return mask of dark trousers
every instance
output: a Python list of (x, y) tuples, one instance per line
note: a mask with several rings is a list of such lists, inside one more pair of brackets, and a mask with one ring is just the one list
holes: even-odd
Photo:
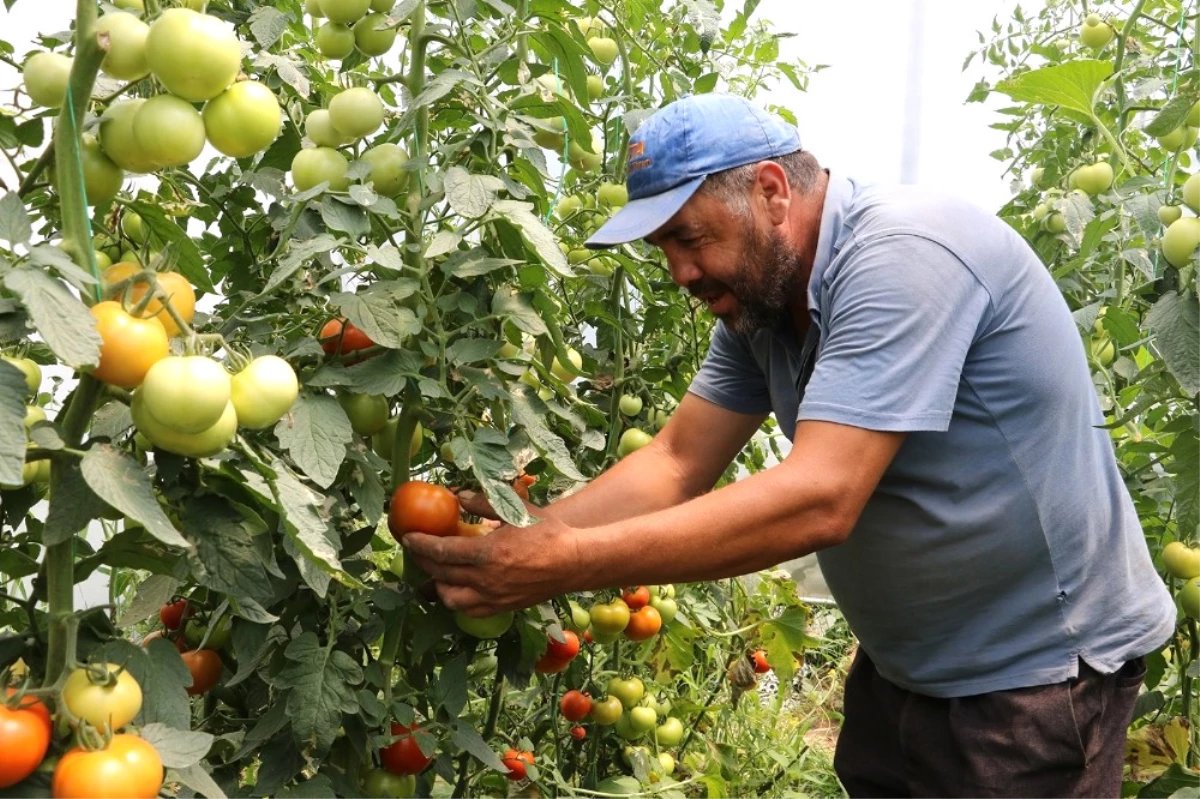
[(1146, 670), (1143, 658), (1131, 661), (1115, 674), (1102, 675), (1080, 660), (1078, 678), (1061, 683), (948, 699), (933, 698), (904, 690), (880, 677), (869, 657), (860, 648), (846, 680), (843, 723), (833, 764), (850, 797), (1119, 797), (1127, 730)]

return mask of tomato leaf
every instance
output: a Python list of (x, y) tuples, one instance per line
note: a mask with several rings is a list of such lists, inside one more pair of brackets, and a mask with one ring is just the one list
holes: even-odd
[(328, 228), (349, 234), (352, 238), (356, 239), (367, 234), (370, 229), (369, 221), (367, 215), (360, 207), (345, 202), (335, 197), (327, 195), (323, 198), (320, 208), (322, 219)]
[(1151, 122), (1145, 126), (1144, 131), (1147, 135), (1158, 137), (1166, 135), (1183, 125), (1190, 110), (1197, 100), (1196, 96), (1191, 94), (1180, 94), (1164, 104)]
[(549, 460), (559, 472), (568, 478), (577, 482), (586, 482), (587, 478), (580, 473), (565, 442), (546, 425), (544, 413), (540, 413), (534, 405), (533, 391), (523, 391), (519, 393), (514, 392), (512, 409), (514, 422), (522, 427), (541, 454)]
[(526, 243), (549, 269), (561, 277), (570, 277), (572, 273), (565, 256), (558, 245), (558, 238), (541, 220), (532, 213), (532, 205), (514, 200), (497, 200), (490, 210), (489, 218), (500, 218), (506, 220), (519, 230)]
[(215, 738), (209, 733), (188, 731), (184, 729), (176, 729), (157, 723), (149, 723), (139, 730), (140, 735), (152, 744), (158, 752), (165, 767), (179, 769), (198, 764), (211, 748)]
[(128, 628), (157, 615), (160, 608), (172, 599), (180, 585), (180, 581), (173, 576), (160, 574), (153, 574), (141, 581), (132, 601), (117, 621), (118, 628)]
[(320, 487), (325, 488), (332, 484), (345, 457), (346, 447), (353, 439), (353, 432), (345, 412), (332, 396), (302, 392), (292, 407), (290, 414), (276, 425), (275, 432), (282, 447), (289, 451), (297, 466)]
[(185, 687), (191, 683), (191, 675), (172, 642), (160, 638), (150, 641), (146, 647), (138, 647), (126, 641), (112, 641), (104, 647), (105, 655), (109, 662), (126, 663), (130, 673), (141, 685), (143, 696), (142, 708), (135, 720), (139, 726), (156, 723), (180, 730), (187, 730), (190, 724), (190, 706)]
[(261, 520), (248, 519), (215, 494), (192, 498), (184, 507), (183, 526), (189, 538), (195, 542), (196, 552), (191, 561), (192, 573), (200, 584), (219, 592), (269, 602), (273, 595), (273, 587), (255, 539), (268, 531)]
[(128, 206), (140, 215), (152, 234), (168, 244), (164, 249), (164, 255), (169, 263), (195, 286), (205, 292), (215, 292), (211, 278), (195, 241), (158, 206), (144, 201), (132, 201)]
[(177, 780), (200, 795), (212, 799), (226, 799), (225, 793), (200, 763), (180, 769), (171, 769), (167, 774), (167, 779), (173, 781)]
[(299, 549), (307, 560), (315, 564), (324, 572), (331, 575), (341, 575), (341, 564), (337, 555), (336, 536), (316, 510), (321, 504), (321, 500), (291, 473), (282, 462), (275, 461), (271, 464), (277, 474), (272, 486), (285, 522), (285, 529), (289, 534), (289, 538)]
[(0, 197), (0, 239), (7, 240), (11, 245), (25, 244), (29, 241), (32, 231), (30, 220), (19, 195), (13, 190)]
[(359, 709), (352, 687), (362, 682), (363, 676), (361, 667), (343, 651), (322, 645), (313, 631), (305, 631), (288, 644), (283, 653), (288, 662), (278, 676), (279, 684), (290, 688), (287, 706), (295, 741), (302, 747), (313, 747), (320, 753), (327, 751), (336, 737), (343, 713), (353, 713)]
[(335, 248), (337, 241), (333, 236), (323, 233), (312, 238), (288, 245), (288, 252), (280, 260), (278, 267), (272, 271), (263, 289), (258, 296), (265, 296), (286, 280), (306, 262), (320, 254), (329, 252)]
[(260, 6), (252, 13), (247, 21), (253, 36), (261, 48), (268, 49), (278, 41), (287, 27), (287, 16), (279, 10), (270, 6)]
[(0, 360), (0, 483), (10, 485), (19, 485), (22, 481), (22, 472), (26, 451), (26, 433), (24, 425), (26, 392), (27, 388), (23, 372), (8, 362)]
[(443, 181), (446, 199), (452, 210), (463, 216), (474, 219), (484, 215), (495, 200), (497, 193), (504, 189), (504, 183), (499, 178), (489, 175), (472, 175), (462, 168), (455, 166), (446, 171)]
[(1182, 295), (1170, 290), (1156, 302), (1147, 315), (1146, 324), (1154, 332), (1157, 345), (1170, 372), (1176, 378), (1184, 392), (1193, 396), (1200, 392), (1200, 301), (1193, 295)]
[(478, 248), (463, 252), (457, 252), (441, 264), (442, 271), (450, 276), (461, 278), (477, 277), (499, 269), (524, 263), (518, 260), (491, 257), (487, 252)]
[(493, 298), (492, 313), (498, 316), (505, 317), (519, 330), (534, 336), (545, 335), (549, 331), (545, 323), (533, 307), (530, 294), (513, 292), (510, 288), (500, 287)]
[(99, 361), (100, 337), (95, 328), (95, 321), (86, 308), (62, 283), (40, 270), (17, 268), (4, 275), (4, 282), (7, 288), (18, 295), (42, 338), (58, 358), (71, 367), (77, 369), (96, 365)]
[(1109, 61), (1081, 59), (1064, 64), (1053, 65), (1030, 71), (1002, 81), (996, 85), (995, 90), (1006, 94), (1016, 100), (1023, 102), (1059, 106), (1071, 116), (1085, 122), (1091, 120), (1096, 94), (1105, 81), (1112, 75), (1114, 65)]
[[(453, 741), (457, 747), (469, 753), (486, 766), (502, 772), (507, 770), (493, 748), (489, 746), (477, 730), (464, 720), (458, 720), (453, 727)], [(463, 677), (464, 685), (466, 676), (464, 671)]]
[(142, 524), (150, 534), (165, 544), (191, 551), (194, 547), (174, 527), (158, 503), (149, 480), (140, 466), (125, 454), (111, 445), (101, 444), (91, 448), (83, 458), (81, 466), (83, 477), (98, 497), (126, 516)]
[(342, 292), (333, 295), (330, 300), (333, 305), (341, 310), (350, 321), (370, 337), (376, 344), (394, 349), (402, 348), (406, 339), (420, 332), (421, 325), (413, 311), (401, 303), (418, 289), (416, 282), (406, 278), (394, 280), (377, 282), (358, 294)]

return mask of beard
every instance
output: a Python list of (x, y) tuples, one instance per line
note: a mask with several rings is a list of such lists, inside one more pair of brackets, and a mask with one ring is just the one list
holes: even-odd
[(802, 258), (799, 248), (792, 245), (776, 230), (760, 230), (749, 217), (743, 227), (743, 239), (744, 243), (735, 275), (729, 284), (702, 281), (688, 289), (695, 295), (703, 297), (719, 287), (727, 291), (736, 299), (736, 308), (731, 313), (717, 315), (735, 333), (746, 335), (777, 326), (786, 316), (798, 290), (802, 290), (801, 282), (803, 273)]

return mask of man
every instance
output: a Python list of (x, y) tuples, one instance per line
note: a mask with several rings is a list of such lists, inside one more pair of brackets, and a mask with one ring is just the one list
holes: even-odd
[[(1127, 725), (1145, 668), (1140, 657), (1161, 645), (1174, 630), (1175, 607), (1156, 573), (1113, 455), (1075, 324), (1051, 277), (1024, 241), (1003, 222), (964, 203), (908, 187), (870, 187), (821, 169), (790, 126), (735, 96), (705, 95), (682, 99), (657, 112), (632, 136), (628, 165), (629, 203), (587, 242), (598, 248), (643, 238), (664, 251), (674, 281), (706, 302), (719, 321), (707, 359), (670, 422), (652, 442), (567, 499), (537, 512), (544, 520), (530, 528), (503, 527), (485, 539), (438, 539), (413, 533), (403, 542), (435, 580), (446, 605), (476, 616), (529, 605), (569, 591), (625, 585), (708, 580), (754, 571), (815, 551), (832, 592), (861, 645), (846, 685), (845, 718), (834, 765), (852, 796), (1118, 796)], [(717, 491), (707, 492), (771, 411), (794, 444), (784, 463)]]

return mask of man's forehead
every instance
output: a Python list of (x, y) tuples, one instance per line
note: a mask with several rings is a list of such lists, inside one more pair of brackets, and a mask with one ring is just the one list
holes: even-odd
[(659, 228), (644, 238), (652, 246), (661, 246), (666, 240), (687, 235), (694, 235), (705, 227), (710, 216), (713, 211), (713, 202), (701, 191), (692, 196), (670, 219)]

